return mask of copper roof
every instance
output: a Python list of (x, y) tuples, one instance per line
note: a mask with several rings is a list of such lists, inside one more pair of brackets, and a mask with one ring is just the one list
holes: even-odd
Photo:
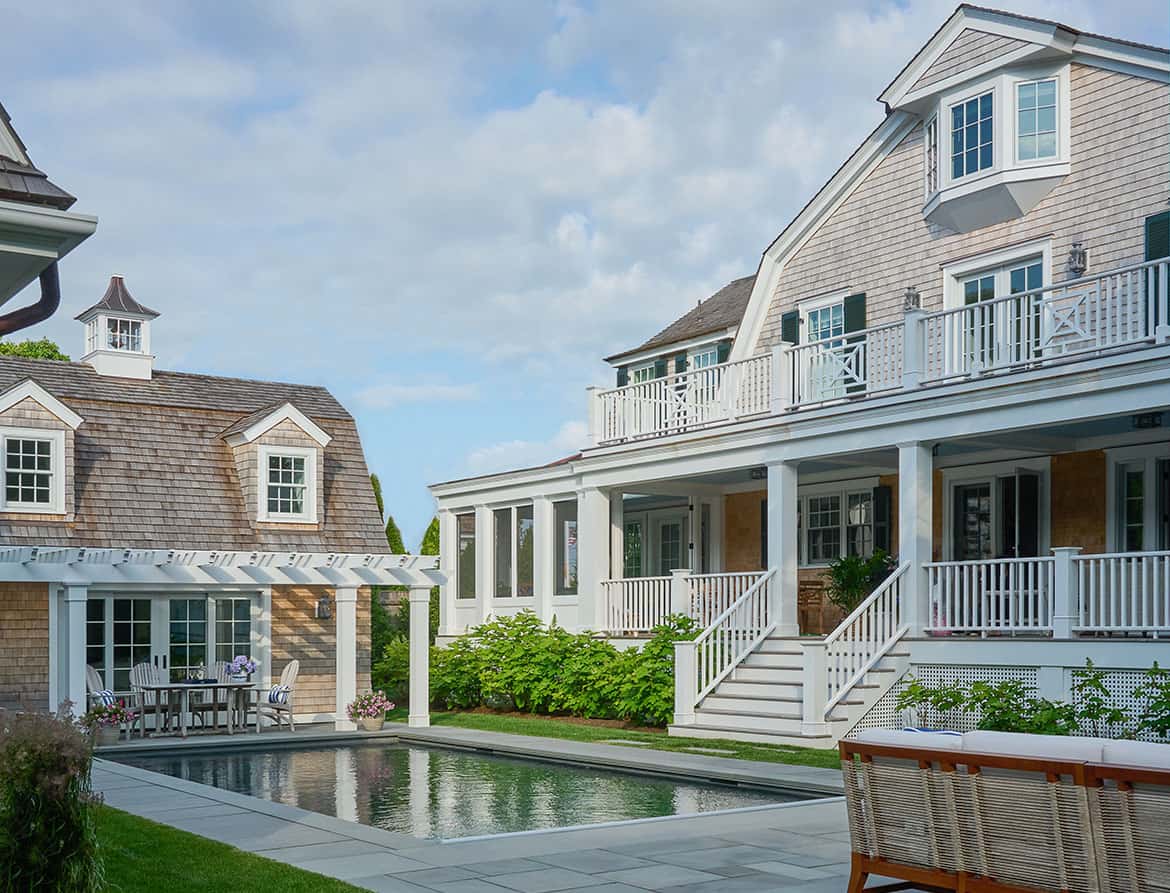
[(76, 316), (75, 319), (79, 319), (95, 310), (103, 310), (119, 313), (143, 316), (150, 319), (158, 318), (159, 313), (139, 303), (128, 291), (121, 275), (112, 275), (106, 291), (102, 298), (95, 304)]

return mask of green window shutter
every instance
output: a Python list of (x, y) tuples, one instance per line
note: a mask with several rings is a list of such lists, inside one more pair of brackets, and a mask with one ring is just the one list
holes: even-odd
[(684, 373), (687, 368), (687, 354), (684, 352), (675, 355), (674, 369), (675, 373)]
[(1145, 218), (1145, 261), (1157, 260), (1170, 255), (1170, 210)]
[(660, 378), (665, 377), (667, 373), (667, 362), (665, 358), (659, 358), (655, 360), (654, 367), (654, 378)]
[(844, 329), (845, 333), (855, 332), (866, 328), (866, 297), (865, 292), (845, 297), (843, 304)]
[(730, 340), (725, 340), (718, 343), (717, 348), (717, 363), (722, 364), (728, 362), (729, 356), (731, 351), (732, 343)]
[(892, 552), (892, 487), (881, 485), (873, 489), (873, 542), (875, 550), (880, 550), (888, 554)]
[(617, 387), (625, 387), (628, 383), (628, 366), (619, 366), (616, 371), (616, 379)]
[(793, 310), (781, 314), (781, 341), (791, 344), (798, 344), (800, 341), (800, 335), (799, 328), (800, 322), (799, 311)]

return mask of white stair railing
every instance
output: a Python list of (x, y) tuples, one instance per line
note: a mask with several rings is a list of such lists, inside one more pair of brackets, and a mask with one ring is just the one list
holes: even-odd
[[(824, 656), (825, 703), (816, 718), (818, 722), (826, 717), (907, 632), (908, 626), (902, 619), (902, 582), (910, 566), (908, 562), (901, 565), (864, 600), (820, 643)], [(804, 697), (816, 699), (818, 692), (809, 690)]]
[(776, 569), (772, 568), (764, 574), (693, 640), (675, 642), (675, 724), (690, 724), (694, 722), (696, 706), (725, 678), (736, 668), (776, 626), (771, 607), (771, 589), (776, 577)]

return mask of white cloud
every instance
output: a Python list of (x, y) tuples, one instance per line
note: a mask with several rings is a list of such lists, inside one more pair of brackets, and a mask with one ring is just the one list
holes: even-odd
[(494, 444), (471, 451), (466, 458), (467, 469), (474, 474), (484, 474), (536, 466), (567, 457), (577, 452), (586, 444), (587, 428), (585, 422), (573, 420), (563, 423), (555, 435), (547, 441), (512, 440)]
[(356, 395), (357, 402), (372, 409), (386, 409), (406, 403), (433, 402), (452, 402), (472, 400), (478, 395), (478, 388), (473, 384), (452, 384), (430, 383), (405, 384), (400, 383), (385, 383), (361, 389)]

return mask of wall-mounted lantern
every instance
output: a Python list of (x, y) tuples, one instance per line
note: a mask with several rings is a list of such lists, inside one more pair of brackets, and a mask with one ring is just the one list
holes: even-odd
[(918, 289), (914, 286), (910, 286), (905, 289), (903, 297), (904, 298), (903, 305), (904, 311), (909, 311), (921, 309), (921, 297)]
[(1082, 242), (1077, 241), (1072, 243), (1069, 253), (1067, 266), (1069, 272), (1074, 278), (1078, 278), (1084, 275), (1087, 270), (1088, 264), (1088, 249), (1084, 247)]
[(331, 619), (332, 615), (332, 601), (328, 594), (324, 594), (316, 602), (314, 615), (316, 619), (325, 620)]

